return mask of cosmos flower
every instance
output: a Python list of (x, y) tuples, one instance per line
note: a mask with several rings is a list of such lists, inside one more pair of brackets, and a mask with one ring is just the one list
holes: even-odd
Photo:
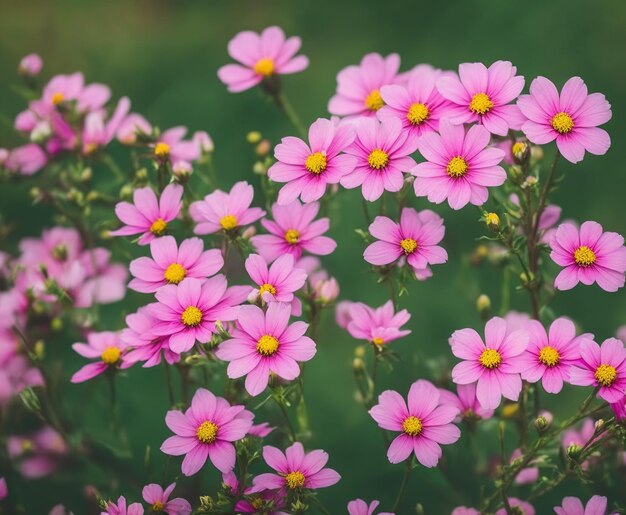
[(122, 341), (118, 332), (104, 331), (106, 332), (93, 332), (87, 335), (87, 343), (75, 343), (71, 346), (75, 352), (86, 358), (99, 360), (83, 367), (72, 376), (71, 383), (78, 383), (86, 381), (95, 377), (103, 373), (110, 368), (119, 368), (124, 369), (129, 367), (133, 364), (125, 359), (125, 354), (127, 347), (126, 343)]
[(64, 459), (68, 454), (70, 449), (60, 434), (50, 426), (45, 426), (31, 434), (16, 436), (7, 436), (6, 441), (7, 453), (15, 467), (25, 478), (36, 479), (48, 476), (58, 469)]
[(144, 515), (144, 510), (143, 506), (139, 503), (133, 503), (128, 505), (125, 496), (120, 496), (116, 502), (110, 500), (106, 502), (105, 511), (101, 512), (101, 515)]
[(410, 334), (411, 330), (401, 329), (402, 326), (408, 322), (411, 317), (410, 313), (405, 309), (395, 313), (392, 301), (388, 301), (383, 305), (377, 308), (372, 308), (362, 303), (351, 303), (349, 307), (349, 321), (346, 328), (349, 333), (353, 338), (370, 342), (378, 346), (384, 345)]
[(20, 62), (18, 68), (19, 73), (26, 76), (33, 77), (39, 74), (43, 67), (43, 61), (41, 57), (36, 53), (32, 53), (23, 57)]
[(162, 359), (165, 359), (166, 363), (171, 365), (180, 361), (180, 354), (174, 352), (170, 349), (168, 336), (158, 336), (153, 332), (153, 328), (156, 322), (155, 318), (150, 315), (148, 306), (143, 306), (135, 313), (127, 315), (125, 320), (127, 327), (121, 331), (120, 340), (127, 345), (127, 350), (124, 355), (124, 360), (129, 363), (144, 362), (143, 367), (149, 368), (160, 364)]
[(257, 287), (253, 289), (248, 299), (253, 302), (259, 298), (266, 302), (282, 302), (291, 304), (297, 299), (300, 307), (299, 300), (294, 296), (294, 292), (298, 291), (305, 283), (307, 275), (304, 269), (296, 267), (294, 258), (290, 253), (281, 256), (269, 266), (263, 258), (257, 254), (252, 254), (245, 260), (245, 267), (250, 277)]
[(595, 495), (590, 498), (584, 507), (580, 498), (570, 496), (564, 497), (561, 503), (561, 506), (555, 506), (554, 510), (557, 515), (605, 515), (607, 506), (607, 498), (603, 496)]
[[(374, 512), (379, 505), (381, 501), (374, 500), (369, 504), (361, 499), (356, 499), (349, 502), (347, 506), (348, 511), (349, 515), (374, 515)], [(378, 515), (394, 515), (393, 513), (387, 512), (379, 512)]]
[(150, 505), (153, 512), (163, 512), (169, 515), (190, 515), (192, 511), (192, 507), (188, 501), (182, 498), (175, 498), (170, 500), (169, 498), (177, 484), (172, 482), (165, 490), (160, 485), (152, 483), (143, 487), (142, 494), (144, 501)]
[(459, 423), (462, 418), (471, 420), (475, 418), (486, 419), (492, 418), (495, 410), (483, 408), (476, 397), (476, 384), (469, 384), (463, 385), (461, 384), (456, 387), (457, 392), (456, 395), (449, 390), (439, 389), (440, 397), (440, 403), (453, 406), (459, 410), (459, 417), (455, 422)]

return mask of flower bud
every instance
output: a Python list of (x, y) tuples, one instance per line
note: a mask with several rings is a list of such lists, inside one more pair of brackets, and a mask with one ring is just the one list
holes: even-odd
[(264, 139), (256, 146), (255, 151), (257, 155), (262, 157), (268, 155), (271, 149), (271, 144), (268, 139)]
[(488, 318), (491, 308), (491, 302), (489, 296), (485, 294), (480, 294), (476, 300), (476, 308), (480, 315), (484, 318)]
[(192, 165), (186, 161), (178, 161), (172, 165), (172, 171), (174, 175), (178, 178), (180, 182), (186, 182), (193, 171)]
[(260, 142), (262, 138), (262, 134), (258, 131), (252, 131), (248, 133), (247, 132), (246, 138), (247, 142), (251, 144), (256, 144)]
[(547, 428), (549, 427), (550, 423), (546, 418), (545, 416), (540, 415), (534, 420), (534, 425), (538, 433), (541, 434), (546, 431)]
[(523, 164), (527, 161), (530, 156), (530, 145), (525, 141), (516, 141), (512, 146), (511, 151), (514, 158), (517, 163)]
[(352, 367), (354, 372), (361, 372), (366, 369), (365, 368), (365, 363), (363, 359), (359, 357), (355, 357), (352, 363)]
[(45, 356), (45, 344), (43, 340), (39, 340), (35, 342), (33, 349), (34, 353), (36, 357), (39, 361), (43, 360)]
[(489, 254), (489, 249), (487, 245), (482, 244), (477, 246), (474, 250), (471, 255), (471, 261), (472, 265), (476, 266), (480, 265)]
[(514, 165), (508, 168), (509, 176), (511, 180), (514, 184), (520, 184), (522, 183), (524, 179), (524, 175), (522, 170), (520, 166), (516, 165)]
[(257, 233), (256, 229), (254, 226), (250, 226), (244, 230), (241, 236), (245, 239), (248, 240)]
[(142, 168), (138, 170), (135, 175), (136, 179), (142, 181), (146, 180), (148, 177), (148, 172), (146, 168)]
[(544, 154), (543, 149), (542, 147), (533, 145), (531, 148), (531, 158), (536, 161), (543, 159)]
[(567, 456), (574, 461), (575, 461), (580, 457), (582, 450), (582, 446), (572, 443), (567, 448)]
[(500, 227), (500, 218), (497, 213), (491, 212), (486, 212), (483, 216), (486, 225), (488, 229), (495, 232), (499, 231)]
[(61, 330), (63, 327), (63, 323), (62, 319), (58, 317), (54, 317), (51, 321), (50, 325), (52, 330), (56, 332)]
[(213, 499), (209, 496), (199, 496), (200, 505), (198, 509), (198, 513), (210, 513), (214, 511), (216, 507)]
[(259, 175), (266, 175), (267, 171), (265, 166), (262, 162), (258, 161), (254, 163), (252, 170), (254, 174)]
[(535, 187), (538, 183), (538, 178), (534, 176), (530, 176), (526, 178), (526, 180), (519, 186), (523, 189), (529, 189)]
[(360, 345), (355, 348), (354, 353), (355, 357), (364, 357), (366, 353), (366, 348), (362, 345)]
[(18, 73), (23, 76), (33, 77), (39, 74), (43, 66), (43, 61), (41, 57), (37, 54), (33, 53), (23, 57), (19, 64), (18, 69)]
[(80, 181), (85, 183), (90, 181), (91, 180), (93, 176), (93, 172), (91, 168), (87, 167), (81, 172), (80, 177)]
[(134, 189), (132, 185), (128, 184), (126, 184), (121, 188), (120, 193), (119, 195), (121, 199), (130, 199), (133, 194)]
[(594, 425), (594, 428), (596, 432), (600, 431), (602, 427), (603, 427), (605, 422), (604, 420), (600, 418), (600, 419), (597, 420)]
[(505, 418), (510, 418), (515, 417), (519, 410), (519, 405), (516, 403), (508, 403), (503, 406), (502, 411), (502, 416)]

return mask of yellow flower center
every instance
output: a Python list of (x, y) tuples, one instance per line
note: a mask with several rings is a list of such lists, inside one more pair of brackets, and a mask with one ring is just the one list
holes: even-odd
[(511, 150), (512, 154), (517, 157), (518, 156), (523, 154), (527, 147), (527, 143), (523, 142), (516, 142), (512, 145)]
[(456, 156), (451, 159), (448, 164), (446, 168), (447, 174), (452, 178), (458, 178), (462, 177), (467, 173), (468, 167), (467, 163), (461, 156)]
[(305, 162), (305, 168), (311, 173), (317, 175), (326, 169), (327, 165), (327, 160), (325, 154), (321, 152), (317, 152), (308, 156)]
[(238, 224), (237, 218), (233, 215), (228, 214), (230, 215), (226, 215), (220, 219), (220, 224), (223, 229), (228, 231), (234, 229)]
[(162, 159), (168, 157), (170, 153), (170, 146), (167, 144), (162, 142), (158, 142), (160, 143), (157, 143), (154, 149), (154, 153), (157, 157)]
[(385, 105), (380, 92), (378, 89), (375, 89), (370, 92), (366, 98), (364, 103), (367, 109), (373, 111), (377, 111)]
[(586, 267), (590, 266), (594, 264), (596, 260), (596, 255), (593, 250), (586, 246), (581, 246), (575, 250), (574, 255), (574, 259), (576, 264), (582, 267)]
[(405, 419), (402, 425), (403, 430), (407, 435), (412, 436), (416, 436), (420, 434), (422, 430), (423, 426), (421, 420), (417, 417), (413, 416), (409, 416), (409, 417)]
[(557, 365), (560, 360), (560, 356), (558, 351), (553, 347), (549, 346), (545, 346), (540, 350), (539, 357), (539, 361), (543, 364), (549, 367), (553, 367)]
[(606, 387), (611, 386), (617, 377), (617, 373), (615, 368), (613, 366), (605, 364), (601, 364), (595, 371), (594, 376), (599, 385)]
[(161, 236), (165, 231), (167, 227), (167, 223), (161, 218), (159, 218), (153, 222), (150, 228), (150, 232), (155, 235), (157, 236)]
[(158, 501), (157, 501), (151, 506), (151, 510), (154, 512), (160, 512), (164, 510), (164, 505), (162, 502)]
[(285, 232), (285, 236), (284, 236), (286, 241), (291, 244), (295, 244), (298, 243), (300, 235), (299, 231), (294, 229), (290, 229)]
[(382, 345), (385, 343), (383, 338), (379, 337), (376, 337), (372, 339), (372, 343), (373, 343), (378, 346)]
[(276, 288), (272, 285), (268, 283), (264, 283), (266, 284), (261, 285), (259, 289), (259, 295), (261, 295), (266, 292), (271, 294), (274, 295), (276, 294)]
[(275, 68), (274, 61), (269, 58), (261, 58), (254, 66), (254, 71), (258, 74), (267, 77), (271, 76), (274, 72)]
[(105, 348), (101, 355), (101, 360), (108, 365), (112, 365), (116, 364), (119, 360), (121, 355), (121, 351), (118, 347), (110, 346)]
[(551, 124), (554, 129), (561, 134), (566, 134), (572, 131), (574, 124), (573, 120), (570, 115), (564, 112), (559, 112), (551, 119)]
[(414, 239), (408, 238), (401, 240), (400, 245), (405, 254), (411, 254), (416, 250), (418, 246), (417, 242)]
[(199, 426), (196, 432), (199, 441), (205, 443), (211, 443), (215, 442), (217, 435), (219, 427), (214, 423), (210, 421), (206, 420)]
[(164, 273), (164, 277), (168, 283), (175, 284), (179, 284), (186, 276), (186, 271), (183, 266), (178, 263), (171, 263), (167, 268)]
[(289, 472), (285, 477), (285, 480), (289, 488), (292, 489), (303, 488), (305, 481), (305, 477), (303, 473), (299, 471)]
[(413, 125), (418, 125), (422, 123), (428, 119), (430, 113), (428, 108), (425, 104), (421, 103), (413, 103), (410, 107), (407, 113), (406, 117), (409, 122)]
[(202, 322), (203, 316), (202, 311), (195, 306), (189, 306), (182, 312), (181, 319), (184, 325), (188, 327), (194, 327), (198, 325)]
[(21, 446), (22, 452), (26, 453), (32, 451), (34, 448), (33, 442), (30, 440), (26, 439), (22, 441)]
[(500, 222), (500, 219), (497, 213), (491, 212), (490, 212), (485, 215), (485, 223), (490, 226), (498, 226)]
[(270, 356), (277, 352), (279, 345), (279, 341), (274, 337), (270, 335), (265, 334), (258, 340), (256, 348), (259, 353), (265, 356)]
[(479, 360), (480, 364), (486, 368), (491, 369), (497, 368), (501, 363), (502, 359), (500, 354), (497, 350), (493, 349), (485, 349), (481, 354)]
[(473, 96), (469, 106), (470, 111), (474, 113), (479, 115), (483, 115), (487, 113), (495, 106), (487, 94), (483, 93), (478, 93)]
[(59, 92), (55, 92), (57, 93), (54, 93), (51, 100), (52, 104), (56, 106), (64, 101), (64, 97), (63, 93)]
[(374, 169), (379, 170), (387, 166), (389, 160), (389, 156), (386, 152), (379, 148), (374, 150), (370, 153), (368, 157), (368, 161), (370, 168)]

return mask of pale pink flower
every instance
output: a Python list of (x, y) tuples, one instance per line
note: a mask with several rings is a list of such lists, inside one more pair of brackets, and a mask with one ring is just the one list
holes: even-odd
[(254, 425), (250, 429), (248, 433), (249, 435), (254, 436), (259, 438), (263, 438), (269, 435), (276, 428), (271, 426), (266, 422)]
[(97, 359), (97, 361), (84, 366), (72, 376), (71, 382), (76, 383), (84, 382), (97, 376), (105, 372), (110, 368), (119, 368), (124, 369), (129, 367), (133, 364), (125, 359), (125, 353), (127, 349), (127, 344), (120, 337), (120, 333), (116, 332), (107, 331), (103, 332), (93, 332), (87, 335), (87, 343), (74, 343), (72, 346), (73, 350), (85, 358), (93, 359)]
[[(581, 447), (581, 448), (597, 439), (597, 436), (594, 440), (595, 428), (595, 424), (592, 418), (588, 417), (581, 422), (580, 429), (571, 428), (564, 431), (561, 441), (561, 446), (564, 452), (567, 453), (569, 447), (573, 445)], [(585, 470), (589, 468), (590, 458), (581, 464), (581, 468)]]
[(255, 285), (247, 300), (254, 302), (260, 298), (265, 302), (281, 302), (291, 304), (293, 315), (298, 316), (301, 311), (301, 303), (294, 294), (305, 284), (307, 275), (304, 269), (296, 267), (293, 255), (287, 254), (281, 256), (269, 266), (263, 257), (253, 253), (245, 260), (245, 268)]
[[(381, 501), (375, 500), (368, 504), (365, 500), (360, 499), (356, 499), (349, 502), (347, 506), (348, 511), (349, 515), (374, 515), (374, 512), (379, 505)], [(379, 512), (378, 515), (394, 515), (393, 513), (387, 512)]]
[(167, 364), (171, 365), (180, 361), (180, 355), (170, 349), (168, 336), (157, 336), (153, 331), (156, 320), (150, 315), (148, 306), (143, 306), (135, 313), (127, 315), (125, 320), (127, 327), (123, 329), (120, 335), (120, 340), (127, 345), (127, 350), (124, 355), (124, 360), (129, 363), (144, 362), (143, 367), (146, 368), (152, 367), (160, 364), (163, 358)]
[(33, 434), (22, 436), (9, 436), (6, 441), (8, 457), (15, 463), (16, 467), (25, 478), (36, 479), (50, 475), (56, 470), (69, 452), (69, 448), (59, 433), (49, 426), (45, 426)]
[[(540, 471), (538, 467), (534, 466), (527, 466), (519, 471), (516, 477), (514, 482), (521, 485), (526, 484), (530, 484), (534, 483), (538, 480)], [(522, 449), (516, 448), (512, 453), (510, 459), (511, 464), (516, 460), (523, 457)], [(530, 461), (529, 465), (533, 465), (534, 461)]]
[(18, 68), (19, 73), (26, 76), (33, 77), (39, 74), (43, 67), (43, 61), (41, 57), (36, 53), (32, 53), (27, 55), (21, 59)]
[(190, 515), (192, 511), (192, 507), (188, 501), (182, 498), (175, 498), (170, 500), (169, 498), (177, 484), (172, 482), (165, 490), (160, 485), (152, 483), (145, 486), (142, 491), (143, 500), (150, 505), (153, 512), (163, 512), (169, 515)]
[(129, 145), (134, 145), (137, 141), (137, 136), (143, 136), (148, 137), (152, 132), (152, 126), (144, 117), (136, 113), (132, 113), (127, 116), (124, 119), (120, 124), (116, 133), (116, 137), (122, 144)]
[(603, 496), (595, 495), (590, 498), (585, 506), (579, 498), (570, 496), (564, 497), (561, 503), (561, 506), (555, 506), (554, 510), (557, 515), (605, 515), (607, 507), (607, 498)]
[(161, 161), (169, 161), (175, 167), (178, 162), (186, 162), (190, 163), (199, 159), (201, 155), (201, 148), (198, 140), (183, 140), (187, 132), (187, 128), (182, 126), (177, 126), (164, 131), (151, 146), (154, 154), (157, 159)]
[(469, 384), (465, 385), (457, 385), (456, 389), (457, 391), (456, 395), (451, 391), (439, 388), (440, 398), (440, 403), (453, 406), (459, 410), (459, 417), (454, 421), (458, 423), (463, 419), (473, 420), (477, 418), (484, 419), (490, 419), (493, 415), (495, 410), (483, 408), (476, 397), (476, 384)]
[(4, 162), (4, 167), (9, 171), (29, 176), (34, 174), (41, 170), (48, 162), (48, 157), (43, 149), (38, 145), (34, 143), (28, 143), (11, 150)]
[(410, 313), (405, 309), (395, 313), (392, 301), (388, 301), (383, 305), (377, 308), (372, 308), (360, 302), (352, 303), (349, 308), (349, 321), (347, 325), (347, 330), (353, 338), (370, 342), (376, 345), (384, 345), (410, 334), (410, 330), (401, 329), (402, 326), (408, 322), (411, 317)]
[(451, 515), (480, 515), (480, 512), (474, 508), (462, 506), (457, 507), (452, 510)]
[[(518, 511), (518, 513), (522, 513), (524, 515), (535, 515), (535, 510), (533, 506), (529, 503), (513, 497), (509, 497), (508, 502), (511, 508), (516, 508)], [(507, 515), (507, 510), (503, 507), (495, 512), (495, 515)]]
[(82, 152), (86, 155), (92, 154), (112, 141), (120, 125), (126, 116), (130, 108), (130, 100), (126, 97), (122, 97), (118, 103), (116, 108), (108, 119), (104, 110), (93, 111), (87, 114), (84, 121), (83, 131), (81, 136), (82, 144)]
[(116, 502), (111, 500), (107, 501), (105, 510), (99, 515), (144, 515), (144, 510), (143, 506), (139, 502), (128, 505), (125, 496), (120, 496)]

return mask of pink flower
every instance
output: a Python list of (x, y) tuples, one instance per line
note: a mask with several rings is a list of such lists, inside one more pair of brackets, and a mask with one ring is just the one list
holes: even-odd
[(405, 460), (414, 452), (419, 463), (426, 467), (435, 467), (442, 455), (440, 444), (452, 444), (460, 438), (460, 429), (451, 423), (458, 414), (458, 409), (449, 405), (441, 404), (439, 392), (429, 381), (419, 380), (411, 385), (406, 403), (398, 392), (390, 390), (383, 392), (378, 399), (379, 403), (369, 410), (369, 413), (382, 429), (401, 432), (392, 442), (388, 450), (387, 456), (390, 462), (395, 464)]
[(124, 357), (125, 361), (131, 363), (144, 362), (143, 367), (148, 368), (161, 364), (162, 357), (170, 365), (180, 361), (180, 355), (172, 351), (169, 346), (169, 337), (165, 336), (158, 336), (153, 333), (153, 328), (156, 322), (155, 318), (150, 315), (148, 306), (140, 307), (136, 313), (131, 314), (126, 317), (127, 328), (123, 329), (120, 336), (121, 341), (125, 343), (130, 349), (125, 353)]
[(222, 268), (224, 261), (220, 250), (214, 249), (204, 251), (204, 244), (200, 238), (190, 238), (183, 241), (178, 248), (175, 238), (171, 236), (166, 236), (153, 240), (150, 244), (151, 257), (141, 257), (132, 261), (130, 267), (131, 274), (135, 277), (129, 284), (129, 288), (144, 293), (154, 293), (161, 287), (168, 284), (179, 284), (187, 278), (204, 279), (215, 274)]
[(198, 472), (209, 458), (213, 465), (222, 473), (228, 473), (234, 469), (236, 454), (233, 442), (243, 439), (252, 425), (253, 414), (240, 405), (231, 406), (226, 399), (214, 396), (210, 391), (200, 388), (194, 394), (191, 405), (184, 413), (174, 410), (168, 411), (165, 419), (167, 426), (176, 434), (164, 441), (160, 450), (166, 454), (177, 456), (185, 455), (181, 469), (183, 474), (189, 476)]
[(259, 438), (263, 438), (269, 435), (275, 428), (270, 426), (266, 421), (265, 423), (257, 424), (252, 426), (249, 431), (248, 434)]
[(188, 501), (182, 498), (176, 498), (168, 500), (177, 483), (172, 483), (164, 490), (160, 485), (152, 483), (144, 487), (142, 491), (142, 495), (145, 502), (150, 504), (153, 512), (163, 512), (169, 515), (190, 515), (192, 511), (192, 507)]
[(457, 424), (463, 418), (471, 420), (476, 418), (485, 419), (491, 418), (495, 410), (483, 408), (476, 397), (476, 384), (468, 384), (466, 385), (457, 385), (457, 394), (443, 389), (439, 389), (440, 397), (440, 404), (451, 405), (459, 410), (459, 416), (455, 421)]
[(610, 105), (603, 94), (597, 93), (589, 95), (586, 85), (580, 77), (572, 77), (565, 84), (560, 94), (553, 83), (545, 77), (537, 77), (530, 85), (530, 95), (522, 95), (518, 100), (519, 109), (528, 120), (523, 123), (522, 130), (531, 142), (540, 145), (556, 140), (558, 150), (569, 162), (576, 163), (582, 160), (586, 151), (596, 155), (602, 155), (606, 153), (611, 144), (608, 132), (597, 127), (611, 120), (612, 113)]
[(221, 343), (215, 352), (218, 358), (229, 362), (227, 373), (229, 378), (238, 378), (246, 375), (245, 387), (250, 395), (255, 396), (266, 390), (271, 372), (286, 381), (292, 380), (300, 375), (299, 362), (309, 361), (315, 355), (316, 349), (315, 342), (304, 335), (309, 325), (299, 320), (289, 326), (290, 305), (274, 302), (269, 304), (265, 313), (257, 306), (240, 306), (237, 322), (238, 326), (232, 331), (233, 338)]
[(5, 499), (8, 495), (8, 489), (6, 480), (4, 477), (0, 477), (0, 500), (1, 500)]
[(247, 513), (269, 515), (289, 515), (289, 513), (281, 510), (287, 507), (286, 497), (283, 490), (278, 490), (274, 491), (270, 490), (256, 493), (250, 493), (253, 488), (249, 488), (245, 490), (246, 499), (238, 501), (234, 507), (235, 513)]
[(561, 316), (551, 324), (548, 335), (542, 324), (535, 320), (529, 321), (526, 328), (529, 334), (529, 344), (522, 358), (524, 365), (522, 372), (522, 378), (532, 383), (542, 380), (544, 390), (549, 393), (556, 394), (560, 392), (564, 381), (569, 382), (570, 369), (580, 358), (580, 344), (584, 341), (592, 341), (593, 335), (587, 334), (576, 337), (576, 329), (573, 322)]
[(441, 247), (437, 245), (443, 239), (445, 231), (442, 218), (431, 210), (424, 210), (419, 212), (412, 208), (403, 208), (401, 213), (400, 222), (396, 223), (389, 218), (378, 215), (368, 229), (371, 235), (379, 240), (369, 245), (365, 250), (363, 256), (368, 263), (379, 266), (387, 265), (405, 257), (409, 265), (416, 271), (424, 270), (430, 265), (446, 263), (448, 257), (447, 252)]
[(352, 318), (351, 315), (351, 308), (354, 303), (350, 301), (341, 301), (336, 305), (335, 312), (335, 321), (338, 326), (343, 329), (346, 329)]
[(168, 223), (175, 219), (180, 213), (182, 206), (183, 187), (175, 184), (170, 184), (163, 191), (159, 199), (150, 187), (141, 188), (134, 191), (133, 197), (134, 205), (127, 202), (119, 202), (115, 208), (116, 215), (125, 225), (117, 230), (109, 233), (114, 236), (124, 236), (141, 234), (138, 243), (143, 246), (149, 243), (155, 238), (162, 236), (167, 229)]
[(480, 515), (480, 512), (474, 508), (462, 506), (457, 506), (451, 513), (451, 515)]
[(83, 154), (88, 155), (93, 153), (105, 146), (115, 137), (116, 132), (126, 116), (130, 107), (130, 101), (126, 96), (120, 99), (116, 108), (107, 121), (106, 116), (105, 110), (92, 111), (86, 115), (82, 135), (82, 150)]
[(245, 268), (253, 282), (258, 286), (251, 291), (249, 300), (254, 303), (259, 297), (265, 302), (279, 302), (291, 304), (297, 300), (300, 307), (299, 301), (294, 295), (305, 283), (307, 274), (304, 269), (295, 267), (295, 261), (293, 255), (287, 254), (281, 256), (269, 266), (263, 257), (252, 253), (245, 261)]
[(285, 137), (275, 148), (275, 157), (277, 161), (268, 171), (269, 178), (273, 181), (287, 184), (280, 189), (278, 197), (278, 204), (282, 205), (290, 203), (299, 197), (306, 203), (318, 200), (325, 194), (327, 184), (338, 184), (341, 178), (353, 171), (357, 160), (352, 156), (341, 154), (355, 139), (355, 130), (349, 123), (341, 125), (333, 121), (319, 118), (309, 127), (309, 145), (297, 137)]
[(586, 285), (590, 285), (595, 282), (606, 291), (613, 292), (623, 287), (625, 282), (624, 274), (626, 270), (626, 250), (623, 237), (616, 232), (603, 232), (602, 226), (596, 222), (588, 221), (583, 223), (579, 230), (573, 223), (564, 223), (559, 226), (550, 242), (552, 251), (550, 255), (553, 261), (564, 268), (555, 279), (554, 287), (560, 290), (569, 290), (581, 282)]
[(460, 124), (477, 122), (483, 125), (488, 132), (505, 137), (510, 129), (519, 129), (522, 118), (516, 105), (509, 104), (518, 97), (524, 86), (524, 77), (516, 75), (517, 68), (507, 61), (496, 61), (488, 69), (483, 63), (464, 63), (459, 66), (459, 79), (455, 76), (448, 76), (440, 78), (437, 83), (437, 87), (442, 96), (456, 106), (449, 112), (451, 121), (456, 124)]
[(217, 190), (207, 196), (201, 201), (192, 202), (189, 211), (191, 217), (197, 224), (194, 230), (195, 234), (202, 235), (215, 233), (222, 230), (229, 231), (252, 224), (264, 216), (266, 212), (259, 208), (250, 208), (255, 190), (245, 180), (234, 184), (229, 193)]
[(129, 145), (136, 144), (138, 135), (149, 136), (153, 131), (151, 124), (142, 116), (136, 113), (131, 113), (130, 115), (126, 116), (119, 126), (115, 136), (122, 144)]
[[(521, 500), (513, 497), (509, 497), (508, 501), (511, 508), (517, 508), (519, 514), (520, 512), (524, 515), (535, 515), (535, 510), (533, 506), (527, 502)], [(507, 515), (507, 510), (503, 507), (495, 512), (495, 515)]]
[(198, 160), (201, 154), (200, 142), (197, 140), (183, 140), (187, 132), (187, 128), (182, 126), (178, 126), (169, 129), (163, 132), (152, 146), (155, 157), (161, 161), (170, 161), (175, 168), (178, 162), (192, 162)]
[(124, 496), (120, 496), (116, 503), (110, 500), (106, 504), (106, 511), (102, 512), (101, 511), (101, 515), (144, 515), (144, 510), (143, 506), (139, 503), (133, 503), (127, 506), (127, 502)]
[[(347, 506), (348, 511), (349, 515), (373, 515), (376, 509), (381, 502), (377, 500), (373, 500), (370, 504), (361, 499), (357, 499), (349, 502)], [(393, 513), (387, 512), (379, 512), (379, 515), (394, 515)]]
[(125, 353), (128, 345), (120, 339), (120, 333), (108, 331), (104, 332), (93, 332), (87, 335), (87, 344), (83, 343), (74, 343), (72, 346), (73, 350), (85, 358), (93, 359), (97, 359), (98, 361), (84, 366), (72, 376), (71, 383), (80, 383), (93, 378), (103, 373), (110, 368), (119, 368), (124, 369), (129, 367), (133, 364), (125, 359)]
[(28, 76), (33, 77), (39, 74), (43, 67), (43, 61), (41, 57), (36, 53), (32, 53), (22, 58), (19, 64), (18, 70), (20, 74)]
[(386, 191), (395, 192), (400, 191), (404, 184), (404, 177), (403, 172), (407, 172), (415, 166), (415, 161), (409, 156), (417, 150), (417, 140), (411, 137), (408, 131), (403, 130), (401, 121), (394, 119), (387, 119), (379, 122), (375, 119), (362, 118), (356, 123), (356, 140), (346, 149), (346, 153), (356, 157), (356, 169), (341, 179), (341, 185), (349, 189), (361, 186), (363, 196), (366, 200), (375, 201)]
[(308, 286), (307, 290), (313, 300), (318, 302), (322, 305), (327, 305), (335, 301), (339, 295), (340, 291), (339, 284), (334, 277), (329, 277), (328, 272), (323, 269), (315, 271), (308, 276)]
[(524, 365), (522, 353), (526, 350), (529, 339), (528, 333), (524, 330), (512, 330), (504, 319), (495, 316), (485, 324), (485, 343), (475, 330), (469, 328), (455, 331), (450, 338), (452, 353), (463, 361), (457, 364), (452, 371), (452, 379), (457, 384), (466, 384), (477, 383), (476, 393), (481, 406), (487, 409), (496, 409), (500, 404), (502, 396), (513, 401), (518, 400), (522, 385), (520, 374)]
[[(595, 425), (594, 420), (588, 417), (583, 420), (580, 430), (573, 429), (569, 429), (564, 432), (561, 441), (562, 449), (566, 452), (571, 445), (576, 445), (582, 447), (593, 441), (595, 432)], [(582, 465), (582, 469), (587, 469), (589, 465), (589, 460), (586, 460)]]
[(308, 453), (304, 453), (304, 448), (300, 442), (296, 442), (286, 449), (284, 453), (275, 447), (269, 446), (263, 446), (263, 457), (266, 463), (279, 474), (265, 473), (254, 477), (251, 491), (255, 492), (267, 490), (285, 490), (316, 489), (328, 487), (337, 483), (342, 478), (334, 469), (324, 468), (328, 460), (328, 454), (322, 450), (314, 450)]
[(488, 188), (502, 185), (506, 179), (506, 172), (498, 165), (504, 157), (504, 151), (496, 148), (488, 147), (491, 134), (481, 125), (474, 125), (466, 132), (462, 125), (452, 125), (449, 120), (441, 120), (439, 127), (440, 134), (431, 132), (423, 135), (419, 141), (420, 151), (427, 161), (420, 163), (409, 172), (416, 176), (414, 186), (416, 197), (426, 196), (433, 203), (440, 203), (447, 199), (451, 208), (460, 209), (468, 203), (475, 205), (482, 205), (488, 200)]
[(48, 157), (42, 148), (38, 145), (34, 143), (28, 143), (19, 147), (12, 149), (9, 154), (4, 163), (4, 167), (11, 172), (16, 172), (27, 176), (32, 175), (41, 170), (48, 163)]
[(201, 343), (207, 343), (211, 338), (213, 333), (217, 333), (216, 321), (224, 322), (236, 320), (239, 306), (246, 298), (250, 287), (240, 286), (235, 286), (228, 288), (226, 278), (220, 274), (204, 281), (194, 278), (190, 278), (177, 285), (172, 284), (161, 287), (155, 295), (158, 302), (149, 305), (149, 314), (156, 319), (153, 329), (154, 334), (158, 336), (169, 336), (169, 345), (171, 350), (178, 353), (186, 352), (191, 349), (197, 340)]
[(16, 463), (16, 467), (25, 478), (36, 479), (50, 475), (57, 469), (69, 452), (69, 448), (59, 433), (49, 426), (45, 426), (33, 434), (22, 436), (9, 436), (6, 441), (8, 457)]
[(367, 341), (380, 346), (410, 334), (411, 330), (404, 330), (400, 328), (412, 317), (406, 308), (394, 314), (393, 302), (389, 301), (377, 308), (372, 308), (362, 303), (351, 303), (349, 310), (350, 320), (347, 325), (347, 330), (353, 338)]
[(384, 103), (381, 93), (381, 88), (386, 85), (395, 83), (400, 65), (400, 57), (396, 54), (391, 54), (384, 59), (379, 53), (371, 53), (364, 56), (359, 65), (350, 65), (339, 72), (337, 76), (337, 88), (336, 93), (329, 101), (328, 110), (331, 114), (341, 116), (366, 116), (375, 117), (377, 111), (383, 107)]
[(564, 497), (562, 501), (562, 505), (554, 507), (554, 510), (557, 515), (605, 515), (607, 506), (607, 498), (603, 496), (593, 495), (584, 507), (580, 499), (576, 497)]
[[(516, 477), (514, 482), (521, 485), (526, 484), (531, 484), (536, 482), (539, 477), (539, 468), (535, 466), (530, 466), (524, 468), (520, 470)], [(511, 464), (516, 460), (523, 457), (522, 451), (518, 448), (513, 451), (510, 458), (510, 462)], [(535, 462), (531, 461), (529, 464), (533, 464)]]
[(250, 31), (244, 31), (237, 34), (228, 44), (228, 52), (230, 56), (241, 64), (229, 64), (221, 67), (218, 71), (218, 77), (227, 86), (229, 91), (235, 93), (247, 90), (276, 75), (292, 74), (302, 71), (308, 67), (309, 61), (306, 56), (295, 56), (301, 45), (301, 39), (297, 37), (286, 38), (282, 29), (276, 26), (265, 28), (261, 34)]
[(321, 218), (313, 222), (319, 210), (319, 203), (314, 202), (303, 205), (297, 200), (287, 205), (272, 204), (272, 214), (274, 221), (264, 219), (261, 223), (270, 234), (252, 236), (251, 241), (261, 255), (270, 263), (283, 254), (292, 254), (295, 259), (299, 259), (304, 251), (318, 255), (326, 255), (332, 253), (336, 247), (336, 242), (330, 238), (322, 235), (329, 230), (329, 218)]
[(580, 345), (580, 359), (577, 364), (570, 369), (570, 382), (574, 385), (599, 387), (598, 396), (610, 403), (615, 403), (621, 400), (626, 392), (626, 349), (623, 342), (615, 338), (608, 338), (600, 345), (590, 339), (583, 340)]

